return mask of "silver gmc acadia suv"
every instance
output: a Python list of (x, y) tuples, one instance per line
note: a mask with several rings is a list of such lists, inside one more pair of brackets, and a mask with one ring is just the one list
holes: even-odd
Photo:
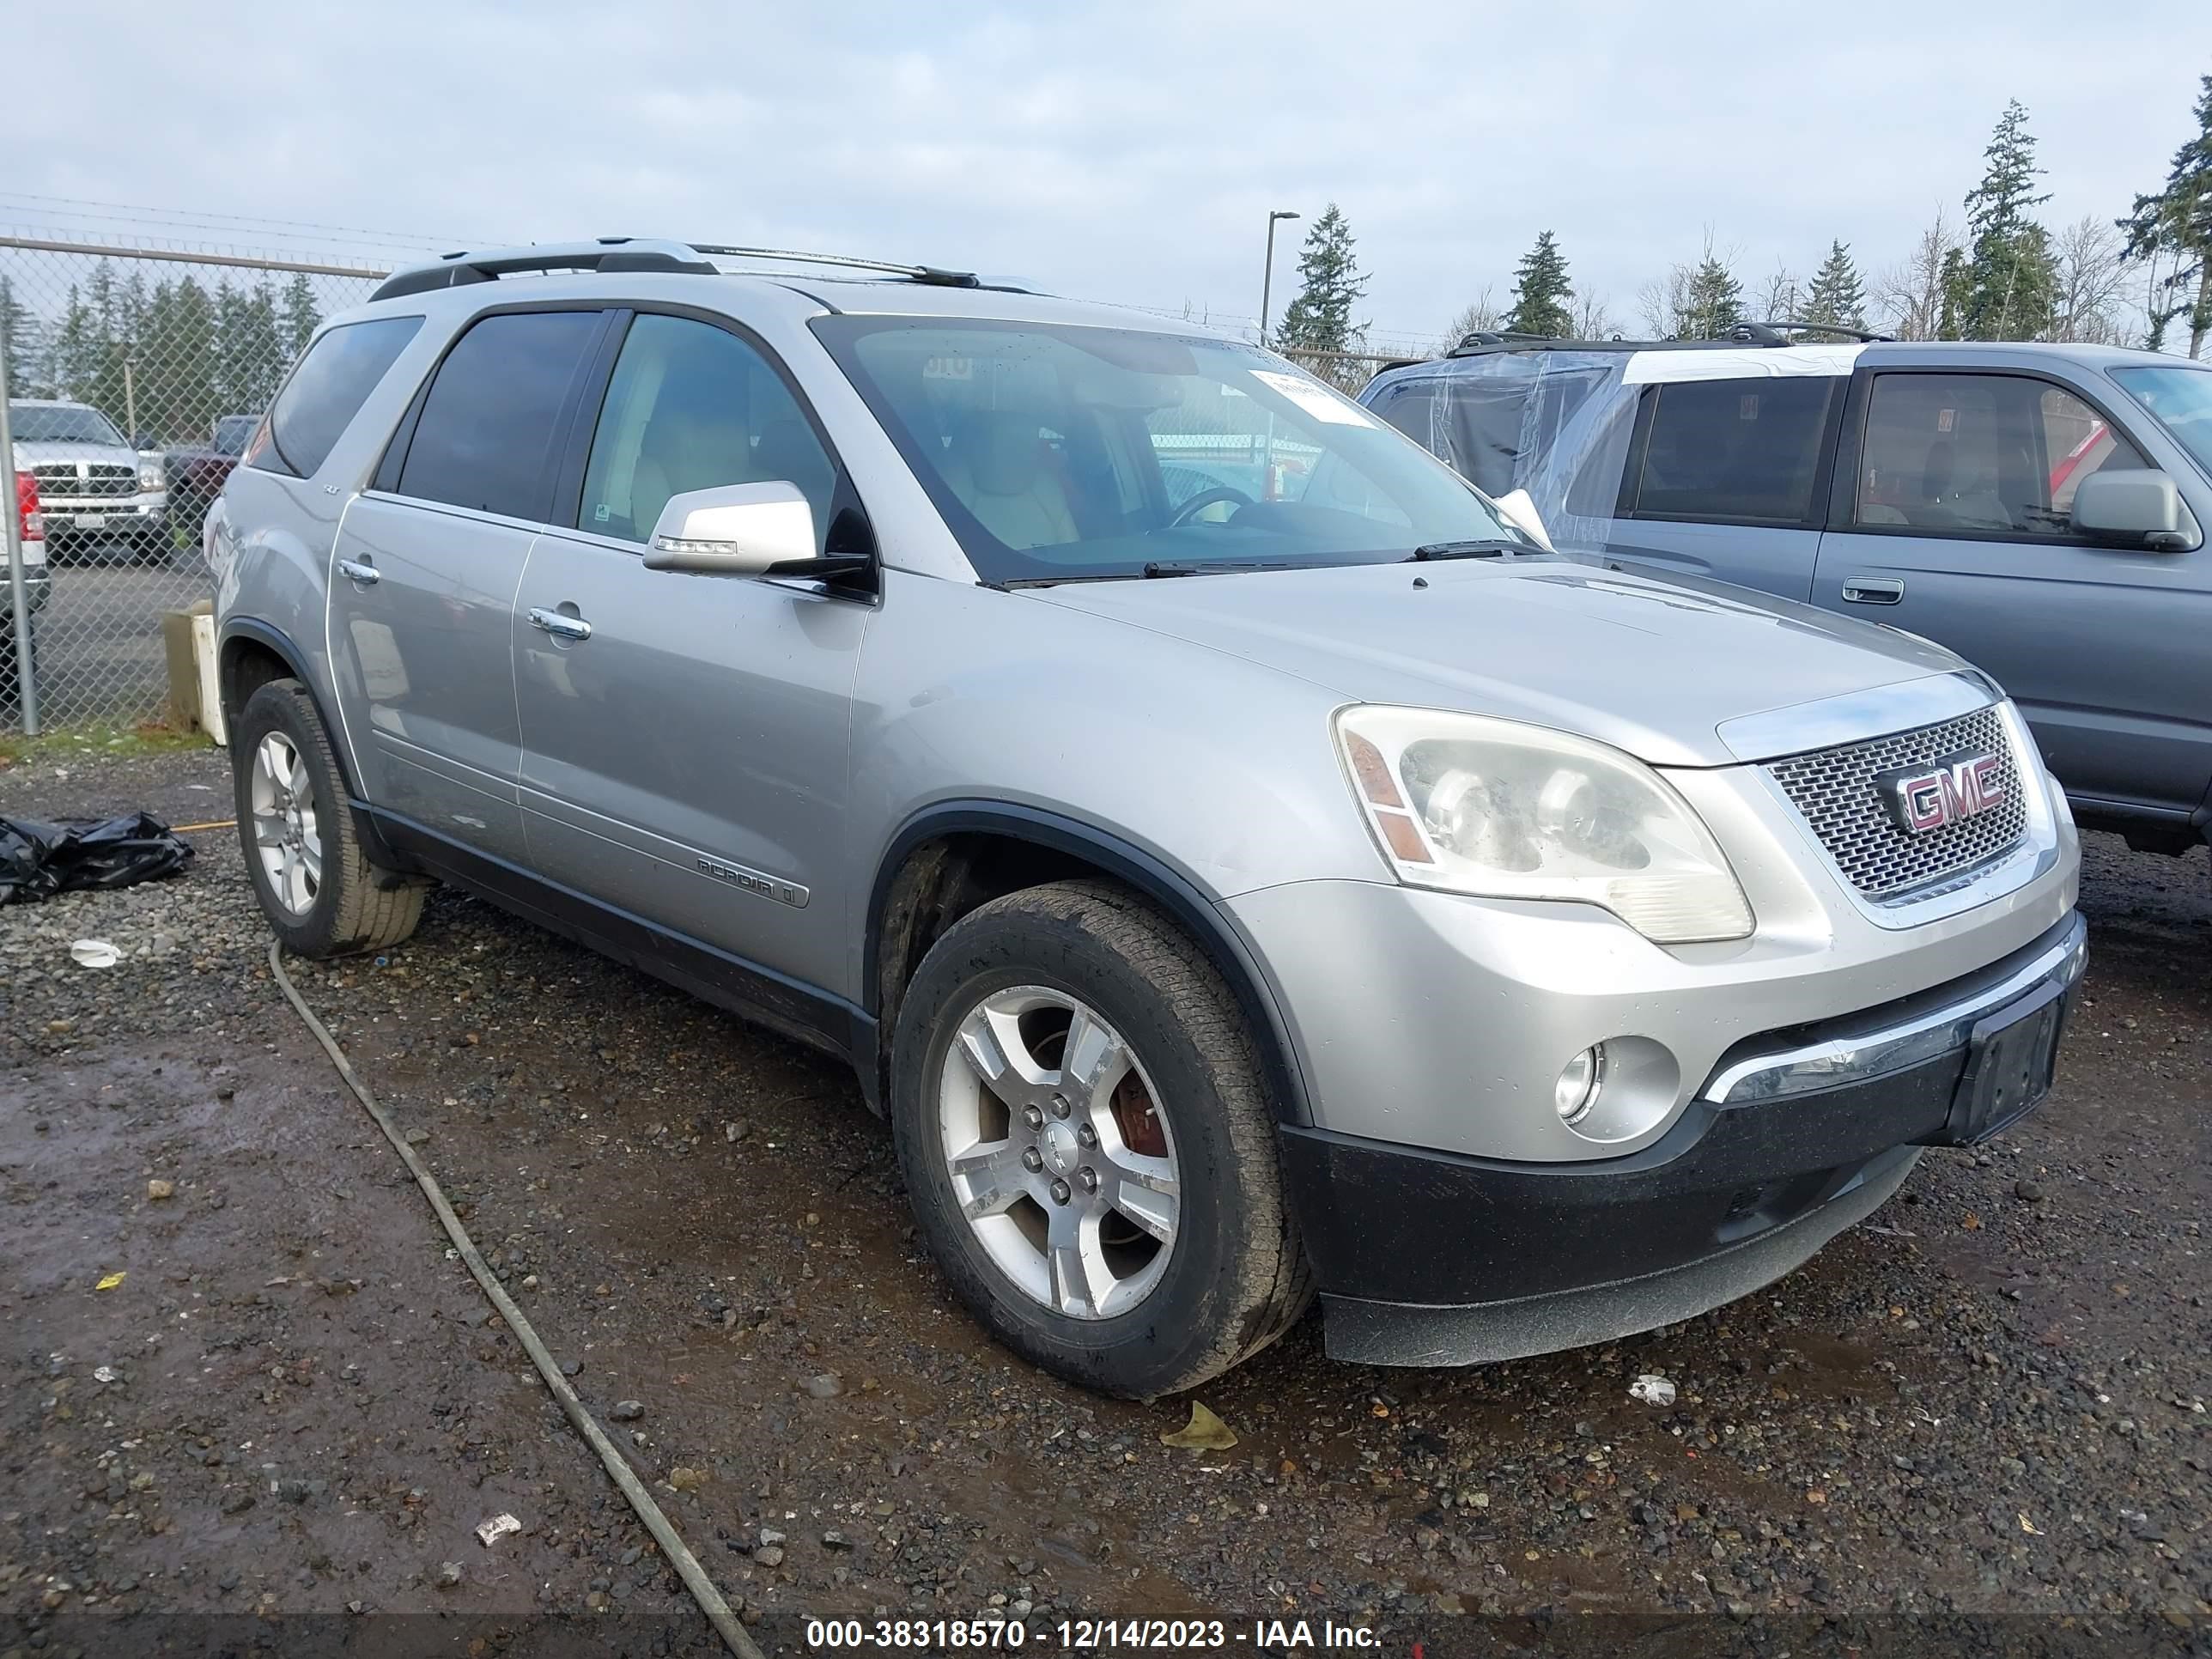
[(937, 270), (617, 239), (454, 257), (401, 275), (318, 333), (208, 520), (241, 838), (260, 901), (285, 945), (315, 957), (404, 939), (434, 878), (450, 881), (747, 1017), (847, 1057), (892, 1130), (915, 1212), (943, 1271), (980, 1321), (1035, 1363), (1097, 1389), (1146, 1397), (1190, 1387), (1267, 1344), (1320, 1293), (1333, 1354), (1394, 1364), (1488, 1361), (1613, 1338), (1705, 1310), (1783, 1275), (1895, 1191), (1924, 1149), (1986, 1138), (2041, 1100), (2083, 954), (2074, 827), (2011, 702), (1983, 675), (1920, 639), (1787, 603), (1665, 584), (1559, 557), (1420, 447), (1275, 355), (1196, 328)]

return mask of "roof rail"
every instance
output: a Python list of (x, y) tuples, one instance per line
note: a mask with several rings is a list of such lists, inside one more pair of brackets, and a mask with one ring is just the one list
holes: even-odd
[(975, 288), (986, 286), (977, 274), (929, 266), (883, 261), (849, 256), (700, 243), (694, 245), (696, 252), (721, 258), (755, 258), (817, 264), (902, 276), (925, 285)]
[(1617, 336), (1603, 340), (1583, 340), (1480, 329), (1468, 333), (1443, 356), (1448, 359), (1507, 353), (1547, 350), (1693, 350), (1748, 345), (1778, 348), (1790, 345), (1790, 333), (1810, 332), (1844, 336), (1864, 343), (1889, 343), (1894, 336), (1842, 325), (1787, 319), (1761, 323), (1747, 321), (1730, 325), (1717, 337), (1705, 339), (1633, 340)]
[(1733, 343), (1785, 344), (1788, 332), (1814, 332), (1842, 336), (1864, 343), (1884, 343), (1894, 341), (1895, 336), (1850, 326), (1796, 319), (1782, 319), (1759, 324), (1746, 322), (1736, 325), (1729, 335)]
[(605, 236), (588, 242), (556, 243), (478, 252), (456, 251), (429, 264), (403, 270), (388, 277), (370, 296), (376, 301), (485, 282), (515, 274), (567, 270), (720, 274), (714, 258), (758, 258), (818, 264), (896, 275), (927, 285), (975, 288), (984, 285), (973, 273), (841, 256), (650, 239)]

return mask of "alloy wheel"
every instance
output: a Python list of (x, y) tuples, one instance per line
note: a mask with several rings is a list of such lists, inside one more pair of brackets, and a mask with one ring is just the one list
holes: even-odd
[(313, 790), (302, 756), (293, 740), (280, 731), (265, 733), (253, 752), (249, 796), (255, 849), (270, 892), (289, 915), (304, 917), (312, 908), (321, 886), (323, 845)]
[(1036, 985), (993, 992), (962, 1018), (937, 1079), (938, 1115), (944, 1156), (957, 1202), (987, 1255), (1001, 1273), (1033, 1300), (1068, 1317), (1095, 1321), (1127, 1313), (1156, 1287), (1172, 1253), (1181, 1212), (1179, 1174), (1171, 1133), (1150, 1079), (1133, 1048), (1097, 1012), (1070, 994)]

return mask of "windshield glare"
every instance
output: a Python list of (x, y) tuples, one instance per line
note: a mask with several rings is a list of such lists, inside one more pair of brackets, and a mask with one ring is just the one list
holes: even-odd
[(1191, 568), (1372, 562), (1403, 558), (1425, 543), (1504, 538), (1530, 545), (1474, 491), (1428, 453), (1339, 394), (1268, 353), (1232, 343), (1092, 327), (838, 317), (817, 320), (815, 329), (868, 401), (986, 581), (1048, 580), (1142, 574), (1148, 565)]
[(124, 441), (116, 428), (98, 411), (84, 406), (56, 406), (10, 402), (8, 409), (11, 438), (18, 442), (77, 442), (121, 447)]
[(2197, 368), (2144, 367), (2112, 369), (2112, 376), (2151, 413), (2209, 476), (2212, 476), (2212, 371)]

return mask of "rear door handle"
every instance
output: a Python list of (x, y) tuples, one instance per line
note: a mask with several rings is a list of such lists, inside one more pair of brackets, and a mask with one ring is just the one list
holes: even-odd
[(1904, 598), (1905, 584), (1901, 580), (1858, 578), (1844, 580), (1841, 590), (1842, 598), (1846, 602), (1866, 605), (1896, 605)]
[(338, 562), (338, 568), (347, 579), (363, 586), (372, 586), (380, 580), (380, 573), (370, 563), (342, 558)]
[(528, 611), (528, 618), (532, 626), (557, 637), (577, 641), (589, 640), (592, 631), (591, 624), (584, 619), (554, 610), (534, 607)]

